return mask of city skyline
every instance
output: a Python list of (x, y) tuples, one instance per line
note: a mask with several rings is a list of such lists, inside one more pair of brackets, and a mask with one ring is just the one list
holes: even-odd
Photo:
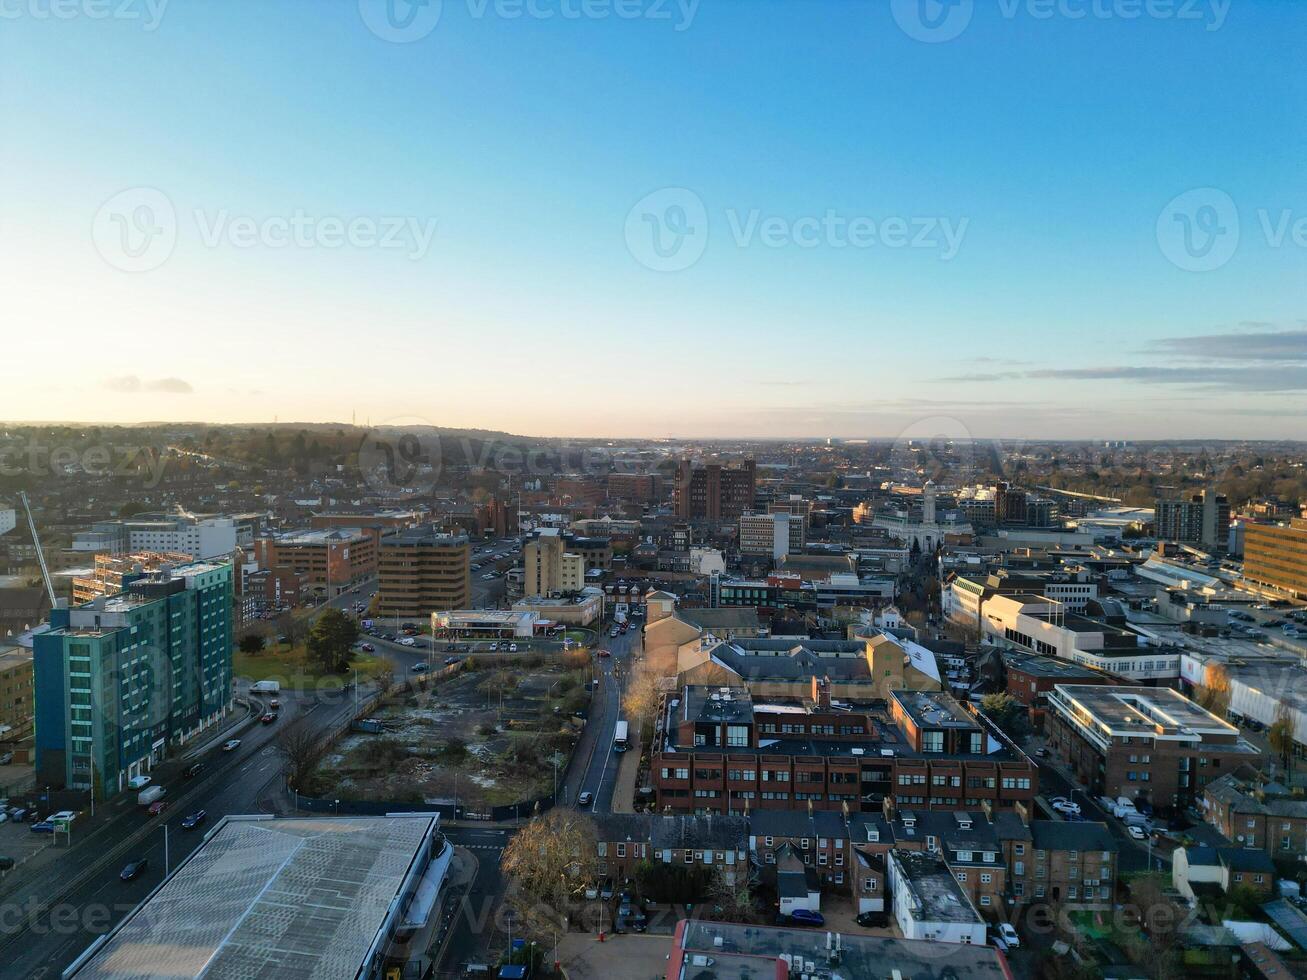
[(714, 4), (571, 5), (447, 2), (397, 28), (371, 0), (331, 7), (138, 3), (121, 5), (137, 17), (41, 16), (31, 3), (7, 21), (0, 103), (11, 137), (0, 150), (10, 192), (0, 233), (12, 362), (51, 367), (11, 377), (9, 417), (111, 423), (198, 420), (235, 424), (364, 420), (571, 437), (894, 438), (913, 433), (1034, 439), (1307, 438), (1307, 320), (1303, 316), (1307, 199), (1300, 180), (1302, 79), (1287, 68), (1307, 31), (1307, 10), (1285, 4), (1190, 4), (1167, 15), (1127, 17), (1122, 4), (1070, 5), (954, 5), (966, 18), (916, 21), (915, 4), (812, 4), (807, 18), (776, 2), (749, 10)]

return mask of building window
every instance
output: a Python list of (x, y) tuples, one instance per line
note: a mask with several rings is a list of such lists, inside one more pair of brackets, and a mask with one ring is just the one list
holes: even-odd
[(626, 857), (626, 845), (623, 843), (619, 843), (617, 846), (617, 857), (622, 858)]
[(980, 876), (980, 880), (981, 884), (988, 884), (992, 883), (992, 875), (988, 873), (982, 873)]
[(967, 873), (964, 871), (960, 871), (956, 873), (957, 880), (960, 882), (967, 882)]
[(986, 907), (991, 905), (991, 896), (987, 894), (980, 895), (979, 904)]

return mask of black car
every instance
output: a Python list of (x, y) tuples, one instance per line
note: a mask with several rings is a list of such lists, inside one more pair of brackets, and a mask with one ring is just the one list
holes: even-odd
[(193, 778), (205, 769), (205, 763), (197, 762), (188, 767), (183, 773), (184, 778)]
[(143, 858), (131, 862), (124, 867), (120, 874), (121, 881), (132, 881), (145, 871), (148, 867), (148, 860)]
[(0, 871), (10, 871), (15, 865), (15, 860), (11, 857), (0, 855)]
[(184, 818), (181, 823), (182, 829), (189, 830), (196, 828), (207, 819), (207, 812), (203, 810), (198, 810)]

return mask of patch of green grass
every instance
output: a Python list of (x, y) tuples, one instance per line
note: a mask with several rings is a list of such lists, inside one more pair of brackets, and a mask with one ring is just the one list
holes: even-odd
[(339, 681), (344, 684), (353, 679), (355, 669), (360, 682), (371, 679), (390, 670), (388, 662), (378, 656), (358, 652), (351, 662), (351, 671), (346, 674), (331, 674), (322, 672), (308, 657), (304, 643), (293, 647), (276, 644), (257, 654), (247, 654), (236, 650), (233, 655), (233, 672), (235, 676), (253, 681), (276, 680), (285, 688), (302, 689), (316, 686), (327, 681)]

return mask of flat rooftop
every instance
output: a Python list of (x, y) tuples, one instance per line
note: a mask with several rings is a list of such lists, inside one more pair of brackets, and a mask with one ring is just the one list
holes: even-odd
[(401, 529), (385, 535), (381, 539), (382, 546), (411, 546), (454, 547), (467, 544), (469, 540), (468, 535), (444, 533), (431, 524), (422, 526)]
[(1086, 685), (1057, 685), (1055, 690), (1065, 701), (1069, 701), (1092, 716), (1095, 722), (1111, 730), (1113, 734), (1141, 734), (1146, 732), (1173, 733), (1187, 731), (1202, 734), (1238, 735), (1238, 730), (1172, 689), (1159, 687)]
[(431, 815), (380, 817), (258, 819), (230, 818), (108, 936), (106, 943), (70, 976), (89, 978), (204, 977), (208, 980), (247, 980), (254, 977), (303, 978), (349, 978), (357, 976), (420, 854), (424, 840), (434, 832), (437, 818)]
[(1001, 650), (1002, 657), (1009, 669), (1014, 669), (1035, 677), (1045, 677), (1065, 680), (1069, 682), (1079, 679), (1102, 677), (1102, 673), (1069, 661), (1023, 653), (1012, 650)]
[[(832, 976), (855, 978), (882, 978), (898, 972), (904, 980), (1011, 980), (1001, 953), (993, 947), (855, 935), (838, 934), (839, 965), (832, 965), (826, 945), (828, 933), (822, 930), (774, 928), (686, 919), (674, 947), (668, 980), (740, 980), (776, 976), (776, 964), (783, 955), (791, 958), (787, 976), (818, 975), (819, 970), (829, 971)], [(807, 969), (806, 962), (814, 963), (813, 971)], [(806, 961), (801, 969), (798, 960)]]
[(919, 921), (928, 921), (962, 923), (979, 923), (983, 921), (942, 858), (928, 852), (893, 850), (890, 855), (903, 871), (918, 909), (913, 916)]
[(901, 705), (903, 709), (919, 727), (965, 730), (981, 728), (979, 724), (954, 698), (940, 693), (919, 691), (896, 690), (890, 692), (890, 696)]

